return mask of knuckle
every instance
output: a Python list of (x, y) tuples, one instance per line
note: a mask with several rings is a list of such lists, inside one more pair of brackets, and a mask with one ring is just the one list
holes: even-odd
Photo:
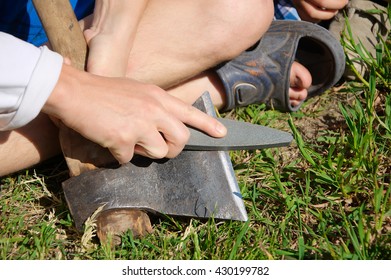
[(146, 85), (147, 89), (148, 92), (153, 95), (160, 95), (165, 94), (165, 91), (159, 87), (155, 85), (151, 84), (147, 84), (149, 85)]
[(174, 158), (180, 154), (184, 147), (184, 143), (183, 145), (170, 145), (170, 149), (168, 151), (166, 155), (167, 158)]
[(190, 130), (185, 126), (183, 126), (183, 128), (180, 138), (181, 136), (180, 143), (181, 141), (181, 146), (183, 146), (189, 141), (190, 135)]
[(167, 145), (163, 145), (157, 149), (152, 153), (151, 152), (151, 156), (156, 157), (154, 158), (160, 159), (164, 158), (169, 154), (169, 150)]
[(173, 158), (179, 155), (184, 148), (190, 137), (190, 133), (189, 128), (188, 130), (186, 126), (183, 126), (183, 128), (180, 133), (179, 132), (176, 138), (173, 142), (168, 142), (167, 144), (169, 148), (167, 153), (166, 156), (168, 158)]
[(134, 142), (131, 136), (131, 133), (127, 133), (127, 130), (123, 129), (118, 129), (115, 131), (113, 131), (112, 136), (112, 140), (113, 138), (117, 146), (127, 146), (133, 143)]
[(198, 115), (199, 110), (194, 107), (187, 104), (184, 105), (186, 106), (182, 106), (182, 115), (184, 120), (187, 121), (198, 116), (199, 114)]
[(134, 153), (132, 148), (128, 148), (130, 149), (109, 149), (109, 150), (116, 160), (121, 164), (123, 164), (129, 162), (132, 158)]

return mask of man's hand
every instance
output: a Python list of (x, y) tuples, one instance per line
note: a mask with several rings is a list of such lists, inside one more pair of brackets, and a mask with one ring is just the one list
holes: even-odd
[(308, 21), (316, 23), (321, 21), (330, 19), (334, 17), (338, 11), (344, 7), (348, 4), (348, 0), (292, 0), (293, 3), (298, 12), (298, 13), (302, 20)]
[(174, 97), (154, 85), (150, 85), (124, 78), (110, 78), (98, 76), (77, 70), (68, 65), (64, 64), (60, 79), (42, 111), (57, 118), (67, 126), (78, 132), (86, 138), (104, 147), (108, 148), (115, 158), (121, 163), (125, 163), (132, 159), (134, 152), (152, 158), (176, 157), (182, 150), (189, 139), (189, 131), (185, 125), (187, 124), (203, 131), (214, 137), (224, 137), (227, 129), (215, 119)]

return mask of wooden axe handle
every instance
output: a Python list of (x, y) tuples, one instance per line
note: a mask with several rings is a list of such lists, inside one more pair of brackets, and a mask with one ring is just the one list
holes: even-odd
[(85, 66), (87, 57), (87, 44), (77, 19), (70, 4), (69, 0), (32, 0), (39, 17), (47, 35), (50, 44), (53, 50), (61, 54), (62, 56), (70, 58), (73, 66), (81, 70), (85, 70)]

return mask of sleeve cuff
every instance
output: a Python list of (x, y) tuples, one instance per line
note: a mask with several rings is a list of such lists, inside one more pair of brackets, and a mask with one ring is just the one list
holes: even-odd
[(3, 127), (2, 130), (11, 130), (25, 125), (34, 119), (40, 112), (46, 101), (50, 95), (58, 81), (61, 72), (63, 61), (62, 56), (50, 50), (45, 45), (39, 49), (41, 49), (41, 54), (32, 74), (30, 80), (18, 109), (11, 120), (6, 127)]

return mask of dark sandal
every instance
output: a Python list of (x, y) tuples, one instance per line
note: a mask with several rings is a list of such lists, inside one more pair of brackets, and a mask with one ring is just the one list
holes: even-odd
[(225, 63), (216, 70), (223, 83), (227, 96), (224, 111), (251, 104), (265, 103), (267, 106), (284, 112), (297, 111), (301, 104), (292, 108), (289, 98), (290, 81), (289, 80), (292, 63), (296, 61), (305, 66), (312, 75), (312, 84), (308, 91), (308, 97), (312, 97), (325, 91), (334, 85), (342, 76), (345, 66), (345, 54), (339, 42), (333, 37), (329, 31), (322, 27), (312, 23), (301, 21), (275, 20), (257, 44), (234, 59)]

